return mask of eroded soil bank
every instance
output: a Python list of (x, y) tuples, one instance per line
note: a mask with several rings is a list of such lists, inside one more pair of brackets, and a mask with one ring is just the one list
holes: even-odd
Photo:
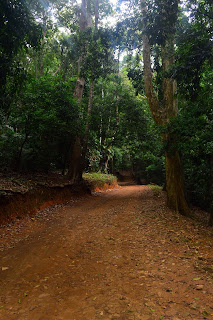
[(117, 179), (113, 180), (109, 183), (105, 183), (101, 181), (95, 181), (83, 180), (79, 185), (75, 185), (64, 176), (57, 174), (38, 174), (30, 175), (16, 174), (12, 173), (11, 175), (7, 174), (6, 175), (0, 174), (0, 225), (3, 225), (11, 221), (25, 217), (27, 215), (32, 215), (41, 210), (52, 205), (64, 203), (71, 199), (99, 190), (106, 190), (117, 186)]
[(148, 186), (126, 186), (112, 191), (97, 193), (93, 196), (84, 196), (64, 205), (58, 205), (40, 212), (32, 218), (27, 217), (11, 225), (0, 229), (1, 262), (0, 277), (1, 284), (0, 315), (1, 320), (109, 320), (143, 320), (162, 319), (166, 320), (213, 319), (213, 233), (206, 225), (181, 216), (167, 209), (163, 193), (154, 194)]

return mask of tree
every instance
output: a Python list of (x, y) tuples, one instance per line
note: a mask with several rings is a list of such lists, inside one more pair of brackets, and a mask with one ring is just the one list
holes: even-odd
[(10, 113), (10, 107), (25, 78), (25, 71), (21, 63), (21, 59), (16, 56), (25, 48), (26, 51), (28, 47), (37, 47), (40, 37), (40, 27), (38, 23), (36, 23), (34, 18), (23, 0), (18, 1), (12, 0), (10, 1), (2, 0), (0, 4), (0, 77), (0, 105), (2, 121), (6, 130), (8, 120)]
[[(81, 6), (81, 12), (79, 20), (79, 39), (78, 37), (80, 53), (78, 63), (78, 76), (74, 96), (77, 98), (79, 105), (82, 99), (86, 79), (89, 83), (89, 95), (85, 126), (85, 132), (83, 137), (76, 137), (76, 140), (73, 146), (74, 155), (71, 155), (71, 160), (69, 172), (69, 177), (76, 181), (80, 181), (82, 177), (82, 173), (85, 167), (86, 156), (89, 136), (90, 125), (94, 94), (95, 81), (106, 71), (105, 67), (107, 64), (109, 52), (110, 40), (107, 36), (107, 31), (98, 28), (100, 10), (99, 1), (95, 0), (94, 3), (83, 0)], [(92, 21), (92, 12), (94, 15), (94, 24)]]
[(9, 73), (11, 73), (11, 67), (15, 56), (20, 48), (27, 45), (36, 46), (40, 35), (40, 29), (39, 25), (35, 22), (34, 18), (23, 0), (16, 1), (14, 0), (9, 1), (5, 0), (2, 0), (0, 6), (0, 31), (1, 29), (0, 38), (0, 57), (1, 61), (0, 68), (0, 86), (2, 89), (6, 82), (6, 78)]
[[(79, 182), (82, 178), (82, 149), (81, 136), (77, 135), (72, 145), (72, 147), (70, 157), (69, 169), (68, 173), (68, 177), (74, 181), (72, 182)], [(82, 0), (81, 5), (79, 20), (79, 27), (80, 33), (84, 33), (84, 31), (91, 27), (91, 14), (88, 9), (88, 3), (86, 0)], [(81, 54), (80, 54), (78, 58), (78, 73), (74, 94), (74, 96), (77, 100), (79, 105), (81, 101), (82, 100), (85, 82), (85, 79), (81, 77), (82, 59), (83, 58)]]
[[(147, 4), (145, 0), (141, 0), (141, 5), (143, 20), (143, 49), (144, 71), (145, 90), (148, 102), (154, 119), (157, 125), (165, 127), (172, 118), (176, 118), (178, 113), (177, 92), (177, 84), (171, 73), (172, 68), (175, 63), (174, 41), (176, 21), (177, 21), (178, 9), (178, 0), (170, 1), (166, 0), (162, 1), (155, 1), (153, 11), (155, 15), (154, 18), (149, 16), (147, 12)], [(184, 215), (189, 215), (189, 210), (185, 196), (184, 191), (183, 175), (180, 157), (179, 153), (176, 147), (176, 136), (166, 131), (163, 135), (163, 139), (167, 145), (167, 149), (165, 154), (166, 160), (166, 178), (167, 200), (168, 206)], [(151, 67), (151, 44), (156, 43), (160, 46), (161, 60), (162, 60), (161, 71), (161, 78), (162, 78), (160, 90), (161, 94), (157, 95), (153, 85), (153, 75)], [(151, 19), (155, 23), (150, 23)]]
[(185, 174), (185, 183), (188, 196), (190, 202), (212, 213), (210, 223), (212, 225), (213, 215), (213, 201), (212, 192), (213, 188), (212, 167), (212, 134), (212, 123), (213, 119), (212, 110), (213, 105), (212, 94), (212, 83), (213, 75), (212, 71), (213, 65), (213, 45), (212, 41), (213, 21), (213, 5), (211, 1), (196, 1), (192, 0), (186, 3), (187, 17), (182, 11), (179, 20), (176, 39), (176, 64), (174, 70), (179, 86), (179, 95), (178, 99), (180, 108), (179, 117), (170, 125), (170, 129), (178, 136), (178, 141), (177, 145), (182, 154)]
[(27, 170), (42, 170), (49, 171), (50, 169), (60, 169), (64, 170), (67, 164), (67, 158), (71, 139), (79, 129), (78, 124), (78, 110), (77, 105), (72, 95), (74, 89), (74, 85), (71, 81), (63, 82), (61, 77), (47, 75), (37, 79), (33, 79), (25, 84), (25, 86), (11, 106), (11, 114), (8, 123), (8, 127), (6, 133), (1, 136), (0, 145), (0, 159), (1, 167), (6, 169)]
[(213, 63), (213, 45), (212, 41), (213, 23), (213, 4), (207, 1), (189, 1), (187, 10), (189, 17), (187, 17), (183, 11), (180, 15), (176, 37), (176, 55), (175, 76), (178, 82), (179, 92), (192, 101), (196, 100), (198, 96), (200, 88), (203, 70), (207, 62), (211, 67)]

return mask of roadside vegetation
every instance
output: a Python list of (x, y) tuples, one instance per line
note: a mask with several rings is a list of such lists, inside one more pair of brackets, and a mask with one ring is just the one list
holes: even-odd
[(109, 174), (97, 173), (84, 173), (83, 175), (83, 179), (89, 184), (91, 191), (105, 190), (108, 189), (118, 186), (117, 179), (118, 178), (114, 176)]

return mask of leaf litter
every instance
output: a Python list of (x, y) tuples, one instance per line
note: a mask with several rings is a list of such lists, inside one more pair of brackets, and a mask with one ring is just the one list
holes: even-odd
[[(0, 319), (4, 319), (25, 320), (23, 319), (68, 320), (102, 319), (139, 320), (162, 319), (166, 320), (211, 319), (213, 312), (213, 282), (211, 270), (213, 263), (213, 231), (207, 228), (206, 224), (180, 216), (166, 207), (164, 193), (160, 192), (158, 197), (153, 197), (153, 193), (148, 186), (127, 186), (65, 205), (56, 206), (49, 210), (45, 210), (34, 216), (33, 220), (24, 219), (8, 227), (7, 233), (0, 229), (0, 242), (4, 243), (0, 256), (4, 264), (1, 275), (1, 287), (3, 294), (0, 299)], [(24, 292), (24, 299), (16, 299), (20, 292)], [(31, 296), (29, 300), (26, 287)], [(19, 232), (15, 232), (16, 227)]]

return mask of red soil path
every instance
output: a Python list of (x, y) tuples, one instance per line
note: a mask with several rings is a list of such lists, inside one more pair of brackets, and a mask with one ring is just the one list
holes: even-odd
[(213, 235), (212, 230), (195, 221), (182, 217), (166, 208), (163, 193), (155, 195), (148, 186), (125, 186), (117, 189), (82, 198), (64, 205), (56, 206), (39, 213), (33, 218), (25, 218), (14, 224), (0, 228), (0, 320), (117, 320), (143, 320), (162, 319), (166, 320), (191, 319), (213, 319)]

